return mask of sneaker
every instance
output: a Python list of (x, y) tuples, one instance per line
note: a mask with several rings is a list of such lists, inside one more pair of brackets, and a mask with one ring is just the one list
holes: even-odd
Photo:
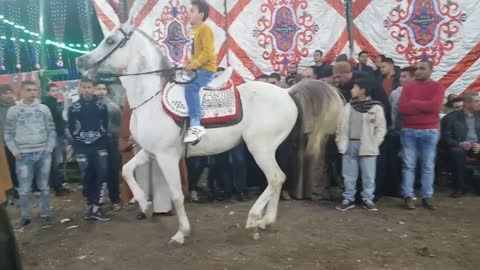
[(354, 202), (352, 202), (348, 200), (344, 199), (341, 204), (342, 205), (337, 206), (336, 209), (343, 212), (355, 207), (355, 206)]
[(31, 220), (29, 219), (25, 219), (23, 218), (15, 225), (14, 230), (17, 231), (23, 231), (24, 228), (31, 224)]
[(119, 212), (122, 208), (121, 204), (119, 203), (116, 203), (112, 204), (112, 208), (111, 206), (112, 211), (117, 212)]
[(291, 196), (289, 194), (286, 190), (283, 190), (281, 193), (280, 199), (281, 198), (283, 200), (287, 201), (291, 200)]
[(405, 208), (409, 210), (414, 210), (416, 208), (412, 197), (408, 197), (406, 198), (405, 199)]
[(111, 218), (104, 214), (102, 209), (100, 208), (99, 208), (95, 211), (92, 210), (92, 212), (91, 219), (93, 220), (104, 221), (102, 222), (110, 221), (111, 219)]
[(206, 134), (206, 131), (204, 127), (200, 126), (194, 126), (189, 128), (186, 135), (184, 139), (184, 143), (192, 143), (197, 141), (203, 136)]
[(50, 217), (46, 216), (47, 217), (41, 217), (41, 229), (47, 229), (51, 227), (53, 227), (53, 225), (51, 221)]
[(199, 202), (199, 197), (197, 191), (194, 190), (190, 192), (190, 201), (193, 202)]
[(433, 200), (430, 198), (423, 198), (422, 200), (422, 204), (424, 208), (431, 210), (435, 210), (438, 208), (433, 204)]
[(93, 206), (89, 205), (88, 204), (87, 208), (84, 213), (85, 215), (84, 220), (92, 220), (92, 216), (93, 212), (92, 210)]
[(377, 212), (378, 210), (379, 209), (375, 206), (374, 202), (367, 200), (363, 202), (363, 207), (368, 210), (366, 211), (373, 212)]

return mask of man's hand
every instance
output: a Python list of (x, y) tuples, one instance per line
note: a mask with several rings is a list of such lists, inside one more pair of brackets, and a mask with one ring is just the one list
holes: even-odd
[(478, 143), (474, 143), (472, 146), (472, 150), (476, 153), (480, 152), (480, 144)]
[(460, 145), (459, 146), (465, 150), (466, 151), (468, 151), (472, 149), (472, 144), (469, 142), (462, 142), (458, 144)]
[(136, 142), (132, 136), (129, 136), (128, 141), (129, 145), (133, 147), (136, 146)]
[(17, 153), (16, 155), (15, 153), (15, 159), (17, 160), (21, 159), (21, 155), (22, 157), (21, 153)]

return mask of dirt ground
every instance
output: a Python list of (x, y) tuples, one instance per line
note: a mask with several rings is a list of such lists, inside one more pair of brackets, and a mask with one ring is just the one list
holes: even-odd
[[(359, 207), (343, 213), (334, 209), (335, 204), (330, 202), (290, 201), (280, 203), (279, 218), (276, 225), (261, 234), (261, 238), (256, 241), (252, 239), (252, 232), (244, 229), (247, 213), (253, 202), (187, 204), (186, 208), (193, 228), (193, 234), (182, 247), (169, 246), (167, 242), (176, 231), (177, 225), (176, 217), (163, 216), (141, 221), (135, 219), (137, 208), (132, 206), (115, 215), (110, 223), (82, 221), (83, 202), (78, 191), (66, 197), (52, 199), (56, 224), (51, 229), (41, 229), (35, 224), (16, 234), (26, 270), (64, 269), (69, 270), (172, 269), (176, 270), (292, 269), (367, 270), (386, 269), (457, 270), (464, 269), (473, 270), (480, 269), (480, 198), (472, 195), (459, 199), (450, 199), (445, 192), (437, 195), (438, 211), (428, 211), (419, 207), (413, 212), (401, 208), (401, 200), (396, 198), (382, 198), (378, 204), (380, 213), (369, 213)], [(13, 221), (18, 218), (18, 208), (8, 207)], [(71, 218), (71, 222), (60, 224), (60, 219)]]

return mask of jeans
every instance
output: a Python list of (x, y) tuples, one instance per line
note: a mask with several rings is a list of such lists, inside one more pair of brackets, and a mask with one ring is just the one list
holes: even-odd
[(414, 196), (414, 188), (417, 160), (419, 158), (421, 169), (421, 198), (431, 198), (433, 194), (434, 173), (435, 165), (436, 149), (439, 133), (437, 129), (419, 129), (403, 128), (401, 132), (402, 154), (403, 158), (402, 179), (402, 184), (401, 188), (403, 197), (405, 198)]
[(27, 153), (21, 153), (21, 158), (16, 161), (16, 172), (19, 184), (17, 189), (19, 194), (21, 214), (22, 218), (27, 219), (31, 219), (30, 198), (34, 176), (37, 186), (40, 191), (40, 195), (41, 217), (47, 217), (50, 215), (49, 194), (49, 178), (51, 166), (51, 153), (43, 151)]
[(59, 167), (62, 163), (63, 159), (64, 148), (63, 146), (64, 142), (64, 138), (62, 137), (57, 137), (57, 140), (56, 145), (52, 153), (51, 172), (50, 171), (49, 184), (51, 188), (52, 188), (56, 191), (60, 190), (63, 184), (64, 180), (63, 174), (62, 173), (59, 169)]
[(227, 173), (229, 172), (228, 176), (224, 180), (224, 192), (231, 195), (234, 191), (238, 193), (245, 192), (246, 190), (246, 176), (247, 170), (245, 154), (246, 151), (244, 142), (229, 151), (228, 162), (229, 160)]
[(343, 154), (342, 163), (342, 172), (344, 179), (344, 189), (343, 198), (352, 202), (355, 201), (356, 188), (358, 176), (359, 168), (361, 173), (363, 190), (361, 194), (363, 201), (373, 201), (374, 197), (375, 187), (376, 161), (376, 156), (358, 156), (359, 152), (360, 140), (350, 140), (348, 146), (347, 151)]
[(196, 191), (198, 188), (198, 182), (203, 172), (208, 166), (208, 157), (191, 157), (186, 160), (188, 171), (189, 191)]
[(100, 196), (103, 183), (106, 181), (108, 172), (108, 154), (107, 150), (103, 148), (93, 147), (79, 148), (75, 149), (76, 155), (76, 159), (80, 170), (80, 174), (83, 188), (83, 194), (86, 198), (88, 205), (100, 205)]
[(199, 93), (200, 89), (208, 84), (212, 78), (214, 73), (200, 68), (197, 72), (197, 76), (194, 81), (190, 83), (185, 85), (185, 96), (186, 100), (189, 110), (189, 115), (191, 122), (195, 122), (195, 121), (199, 122), (202, 116), (202, 110), (200, 102), (200, 98)]
[(108, 137), (107, 150), (108, 152), (109, 168), (107, 176), (107, 186), (109, 191), (109, 195), (110, 199), (113, 204), (120, 203), (120, 178), (121, 162), (121, 158), (120, 153), (118, 149), (118, 137), (110, 136), (112, 137)]

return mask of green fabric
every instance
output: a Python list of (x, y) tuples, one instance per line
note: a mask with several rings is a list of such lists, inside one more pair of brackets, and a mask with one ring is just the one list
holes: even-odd
[(21, 270), (22, 268), (16, 244), (14, 233), (8, 217), (7, 211), (3, 205), (0, 205), (0, 270)]

